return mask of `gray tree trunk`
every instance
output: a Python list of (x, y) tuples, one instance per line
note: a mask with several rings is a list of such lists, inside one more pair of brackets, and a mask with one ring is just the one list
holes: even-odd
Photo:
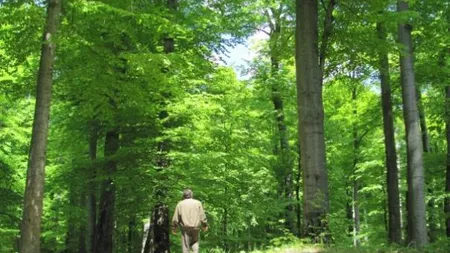
[[(82, 223), (79, 228), (78, 243), (78, 252), (76, 253), (88, 253), (87, 249), (86, 238), (87, 225), (86, 223)], [(83, 191), (79, 204), (80, 208), (81, 208), (85, 207), (86, 201), (86, 192)]]
[[(412, 27), (408, 24), (399, 23), (398, 28), (398, 37), (400, 44), (405, 48), (400, 56), (403, 109), (405, 126), (407, 150), (407, 166), (408, 196), (407, 200), (409, 203), (408, 214), (409, 222), (408, 227), (410, 238), (408, 238), (408, 243), (420, 248), (428, 243), (426, 220), (425, 187), (423, 161), (423, 148), (420, 129), (419, 115), (416, 97), (415, 78), (414, 71), (411, 33)], [(398, 12), (403, 12), (408, 10), (408, 5), (405, 1), (398, 0)]]
[(20, 253), (40, 253), (40, 247), (41, 223), (41, 218), (43, 207), (43, 200), (45, 177), (45, 167), (47, 142), (50, 111), (52, 85), (53, 67), (56, 44), (52, 41), (57, 30), (58, 23), (61, 6), (61, 0), (48, 0), (47, 14), (42, 43), (41, 53), (36, 93), (36, 101), (31, 144), (28, 165), (22, 222), (20, 229)]
[(354, 179), (353, 192), (353, 218), (354, 222), (353, 235), (354, 246), (359, 248), (360, 244), (359, 234), (360, 232), (360, 225), (361, 217), (360, 219), (359, 199), (359, 184), (358, 180)]
[[(164, 201), (165, 191), (164, 186), (161, 186), (156, 192), (157, 203), (153, 209), (151, 219), (150, 217), (151, 229), (148, 235), (153, 237), (149, 240), (148, 237), (149, 247), (145, 247), (144, 252), (147, 253), (147, 251), (153, 253), (170, 253), (170, 234), (169, 209), (167, 205)], [(159, 170), (169, 167), (169, 161), (167, 154), (169, 151), (169, 144), (168, 140), (164, 140), (158, 144), (158, 149), (161, 154), (158, 163)], [(168, 35), (164, 39), (164, 52), (167, 54), (174, 52), (175, 48), (175, 43), (174, 38)], [(167, 0), (167, 6), (169, 10), (174, 12), (177, 10), (178, 0)], [(168, 112), (164, 110), (160, 112), (160, 119), (164, 119), (168, 116)], [(166, 123), (163, 127), (170, 127), (170, 123)], [(165, 179), (163, 175), (160, 180), (164, 181)]]
[(275, 169), (279, 185), (280, 197), (284, 199), (287, 203), (284, 215), (286, 228), (295, 235), (297, 232), (295, 227), (294, 216), (295, 207), (292, 203), (294, 198), (293, 193), (293, 163), (290, 151), (288, 128), (285, 122), (284, 106), (284, 102), (281, 94), (281, 90), (279, 81), (280, 54), (286, 45), (287, 40), (283, 38), (282, 23), (282, 10), (283, 4), (280, 3), (279, 8), (269, 8), (270, 12), (266, 11), (266, 17), (269, 22), (270, 31), (269, 32), (269, 54), (271, 62), (271, 98), (274, 108), (278, 130), (279, 150), (277, 147), (277, 155), (279, 159), (279, 162)]
[[(446, 86), (445, 89), (445, 110), (446, 116), (445, 114), (446, 124), (446, 132), (447, 150), (446, 173), (446, 185), (445, 190), (446, 194), (450, 194), (450, 86)], [(447, 237), (450, 237), (450, 197), (446, 197), (444, 203), (444, 209), (445, 215), (446, 233)]]
[[(382, 104), (384, 137), (385, 153), (385, 159), (387, 174), (388, 220), (388, 238), (390, 243), (401, 244), (402, 238), (401, 226), (400, 205), (399, 195), (397, 157), (395, 142), (395, 132), (393, 120), (393, 115), (391, 95), (390, 79), (388, 55), (388, 51), (380, 50), (379, 55), (379, 71), (380, 75)], [(384, 24), (381, 23), (377, 23), (377, 28), (378, 38), (382, 41), (386, 41), (386, 34)]]
[(99, 205), (99, 214), (97, 228), (97, 238), (96, 253), (112, 253), (114, 248), (113, 245), (114, 218), (115, 202), (115, 187), (113, 177), (117, 169), (117, 160), (113, 157), (117, 152), (119, 148), (119, 133), (117, 129), (112, 129), (106, 133), (104, 151), (104, 155), (107, 160), (105, 167), (105, 172), (106, 178), (102, 183), (100, 200)]
[[(416, 89), (417, 101), (419, 113), (420, 126), (422, 139), (423, 149), (424, 155), (432, 152), (428, 130), (425, 112), (422, 102), (422, 97), (421, 90), (418, 86)], [(434, 210), (435, 200), (433, 196), (433, 188), (431, 182), (427, 182), (427, 191), (430, 197), (430, 198), (427, 204), (428, 208), (428, 215), (427, 219), (428, 223), (429, 237), (430, 242), (434, 242), (437, 238), (437, 226), (435, 220), (435, 214)]]
[(431, 148), (429, 138), (426, 119), (425, 112), (424, 108), (422, 104), (422, 95), (420, 90), (417, 86), (416, 88), (417, 102), (419, 114), (419, 119), (420, 123), (421, 133), (423, 148), (424, 153), (428, 153), (431, 152)]
[(296, 69), (299, 137), (301, 152), (301, 166), (303, 170), (304, 194), (304, 201), (303, 206), (305, 234), (311, 237), (314, 241), (318, 242), (325, 238), (321, 236), (328, 231), (327, 217), (329, 210), (328, 176), (326, 168), (324, 131), (324, 111), (322, 97), (322, 73), (319, 62), (318, 42), (318, 4), (317, 0), (297, 0), (296, 15)]
[(95, 253), (96, 245), (96, 232), (97, 202), (96, 204), (97, 199), (96, 197), (97, 189), (96, 185), (97, 169), (95, 165), (95, 162), (97, 158), (98, 132), (97, 127), (95, 123), (91, 123), (91, 127), (89, 137), (89, 155), (91, 162), (91, 166), (88, 171), (89, 177), (87, 188), (88, 195), (87, 202), (87, 209), (88, 215), (86, 240), (87, 250), (88, 253)]
[[(359, 197), (359, 182), (356, 177), (356, 173), (358, 162), (358, 158), (360, 143), (356, 123), (354, 123), (353, 128), (353, 147), (354, 151), (353, 160), (353, 174), (355, 177), (353, 180), (353, 222), (354, 220), (353, 227), (353, 236), (354, 246), (357, 247), (360, 245), (359, 235), (360, 227), (360, 220)], [(354, 108), (353, 115), (356, 119), (357, 115), (357, 106), (356, 108), (357, 90), (355, 86), (352, 91), (352, 99)]]
[[(293, 196), (292, 189), (292, 172), (293, 164), (291, 159), (287, 127), (285, 123), (284, 109), (283, 105), (283, 101), (280, 90), (279, 85), (272, 83), (272, 100), (274, 107), (276, 115), (276, 120), (278, 128), (278, 135), (280, 147), (280, 151), (279, 155), (280, 161), (280, 166), (278, 167), (280, 176), (279, 180), (281, 185), (280, 186), (281, 193), (283, 197), (288, 203), (285, 214), (286, 223), (285, 221), (286, 228), (295, 234), (294, 217), (294, 209), (293, 204), (291, 204)], [(279, 62), (272, 56), (272, 78), (276, 78), (279, 68)]]

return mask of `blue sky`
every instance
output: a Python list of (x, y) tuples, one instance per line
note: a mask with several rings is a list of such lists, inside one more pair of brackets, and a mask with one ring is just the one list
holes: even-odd
[(228, 57), (223, 55), (221, 56), (225, 61), (227, 66), (233, 67), (237, 73), (239, 78), (244, 78), (239, 72), (240, 66), (247, 66), (247, 62), (252, 60), (257, 56), (257, 51), (254, 46), (259, 42), (268, 38), (266, 34), (262, 32), (257, 32), (257, 33), (248, 38), (243, 44), (236, 45), (234, 48), (228, 48), (229, 52)]

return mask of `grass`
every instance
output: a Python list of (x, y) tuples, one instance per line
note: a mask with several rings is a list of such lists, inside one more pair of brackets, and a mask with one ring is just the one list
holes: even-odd
[(249, 253), (450, 253), (450, 246), (448, 241), (444, 242), (432, 244), (424, 248), (420, 249), (401, 247), (387, 247), (365, 246), (356, 248), (354, 247), (343, 247), (341, 246), (325, 247), (321, 245), (310, 245), (301, 243), (296, 243), (289, 245), (284, 245), (276, 247), (272, 246), (266, 250), (260, 251), (254, 251)]

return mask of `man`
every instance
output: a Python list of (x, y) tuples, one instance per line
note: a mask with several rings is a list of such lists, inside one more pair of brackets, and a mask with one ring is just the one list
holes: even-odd
[(208, 231), (208, 226), (206, 216), (202, 205), (200, 201), (193, 199), (193, 192), (189, 189), (185, 189), (183, 192), (183, 200), (178, 203), (175, 209), (174, 215), (172, 221), (173, 226), (172, 231), (173, 234), (176, 234), (177, 230), (177, 226), (181, 228), (182, 240), (182, 253), (189, 253), (191, 248), (194, 253), (199, 253), (199, 231), (201, 226), (204, 232)]

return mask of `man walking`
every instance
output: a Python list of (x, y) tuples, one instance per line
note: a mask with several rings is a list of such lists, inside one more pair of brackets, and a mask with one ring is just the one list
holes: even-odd
[(203, 231), (208, 231), (208, 226), (206, 216), (202, 205), (200, 201), (193, 199), (193, 192), (189, 189), (185, 189), (183, 192), (183, 200), (178, 203), (175, 209), (174, 215), (172, 221), (173, 228), (172, 229), (173, 234), (176, 234), (177, 227), (181, 227), (182, 241), (182, 253), (189, 253), (191, 248), (194, 253), (199, 253), (199, 231), (201, 226)]

